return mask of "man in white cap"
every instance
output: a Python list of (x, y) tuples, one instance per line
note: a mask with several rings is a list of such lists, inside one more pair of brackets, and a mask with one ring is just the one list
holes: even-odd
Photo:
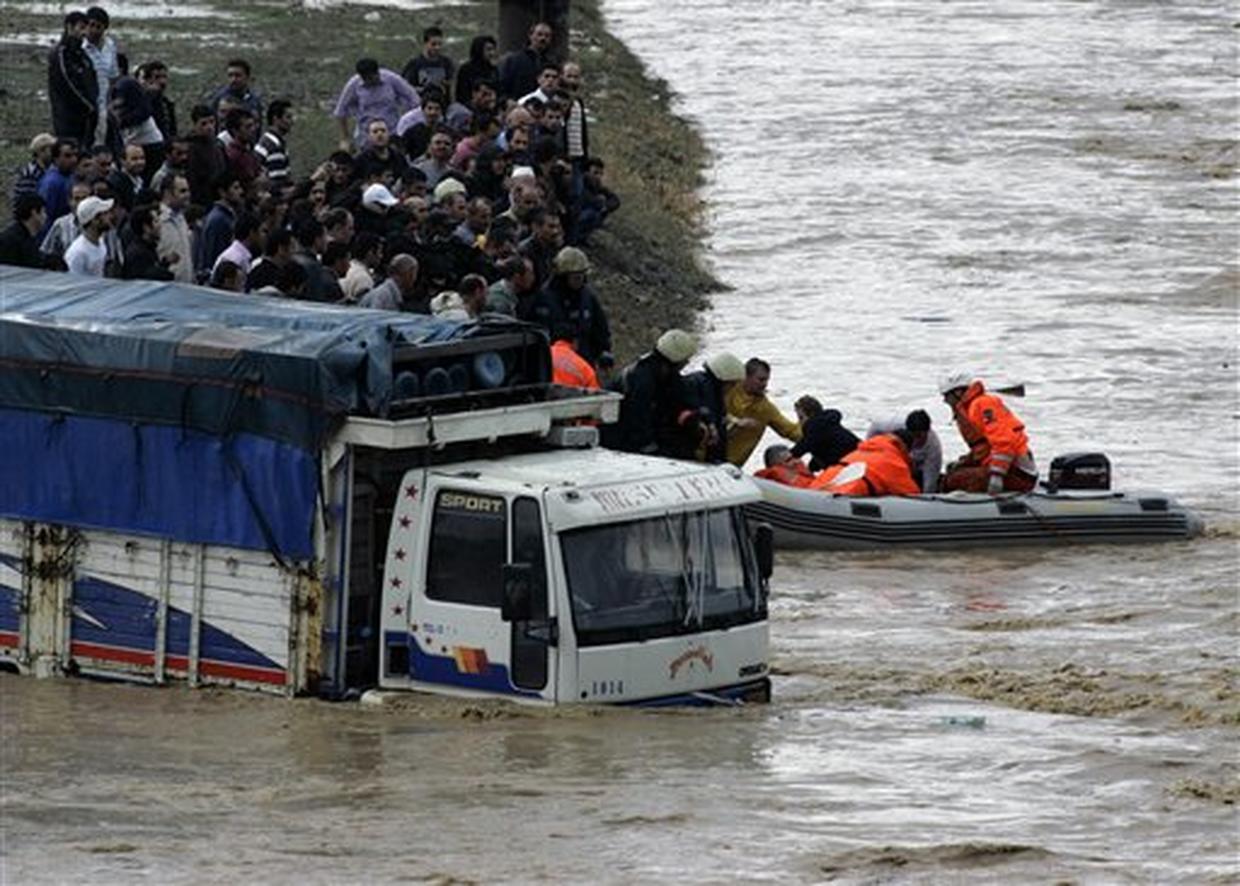
[[(454, 230), (465, 222), (468, 202), (466, 186), (457, 178), (450, 176), (443, 178), (435, 187), (433, 193), (433, 199), (436, 206), (448, 213), (454, 224)], [(472, 242), (465, 245), (473, 246)]]
[(64, 257), (68, 272), (78, 274), (103, 277), (107, 258), (107, 249), (102, 236), (111, 226), (113, 200), (105, 200), (91, 195), (80, 202), (76, 210), (81, 232), (69, 247)]
[(391, 226), (390, 212), (399, 202), (388, 187), (380, 183), (369, 184), (363, 191), (360, 207), (354, 218), (356, 231), (370, 233), (380, 237), (389, 236)]

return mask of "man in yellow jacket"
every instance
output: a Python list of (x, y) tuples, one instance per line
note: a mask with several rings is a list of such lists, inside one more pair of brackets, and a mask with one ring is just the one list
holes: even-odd
[(740, 384), (732, 385), (725, 398), (727, 417), (727, 434), (726, 461), (738, 466), (743, 465), (760, 441), (768, 426), (789, 441), (799, 442), (802, 434), (800, 425), (784, 416), (765, 395), (772, 370), (767, 362), (756, 357), (746, 361), (744, 378)]

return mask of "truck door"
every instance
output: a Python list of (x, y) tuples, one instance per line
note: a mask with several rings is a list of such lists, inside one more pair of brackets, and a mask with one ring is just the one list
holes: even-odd
[[(536, 499), (519, 498), (510, 504), (504, 497), (450, 481), (435, 489), (425, 568), (425, 580), (412, 602), (410, 633), (410, 669), (413, 683), (439, 688), (554, 699), (554, 686), (547, 642), (539, 642), (501, 618), (502, 570), (517, 549), (526, 563), (536, 555), (545, 572), (540, 512)], [(542, 580), (542, 613), (546, 613), (546, 581)]]
[(514, 685), (522, 689), (542, 692), (548, 687), (555, 644), (558, 640), (556, 624), (549, 611), (545, 543), (541, 510), (538, 500), (528, 497), (518, 497), (512, 503), (512, 549), (510, 562), (527, 564), (530, 568), (530, 619), (510, 621), (512, 662), (512, 678)]

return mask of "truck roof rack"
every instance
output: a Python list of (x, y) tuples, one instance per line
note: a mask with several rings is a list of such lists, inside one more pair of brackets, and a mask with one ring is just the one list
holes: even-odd
[[(549, 437), (557, 425), (587, 421), (607, 423), (617, 420), (621, 395), (606, 391), (593, 391), (548, 384), (526, 386), (527, 400), (492, 406), (483, 399), (460, 396), (421, 399), (423, 414), (409, 418), (383, 419), (349, 416), (335, 435), (335, 442), (389, 450), (444, 446), (464, 442), (489, 442), (516, 436)], [(501, 392), (509, 400), (517, 392), (513, 388)], [(434, 410), (435, 400), (440, 401), (445, 408), (442, 412)], [(465, 401), (477, 400), (471, 409)]]

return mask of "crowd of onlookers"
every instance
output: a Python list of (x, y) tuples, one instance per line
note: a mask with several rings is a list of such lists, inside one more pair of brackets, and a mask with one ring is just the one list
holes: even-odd
[[(226, 62), (226, 81), (191, 105), (187, 129), (180, 129), (165, 62), (149, 59), (132, 70), (111, 34), (107, 11), (96, 7), (65, 15), (62, 37), (49, 55), (48, 82), (53, 132), (35, 135), (12, 189), (12, 222), (0, 232), (0, 263), (98, 276), (200, 283), (222, 290), (468, 319), (486, 314), (506, 314), (546, 327), (556, 382), (590, 388), (604, 384), (625, 394), (617, 424), (602, 428), (604, 443), (620, 450), (743, 465), (769, 427), (795, 445), (767, 449), (765, 476), (795, 485), (815, 484), (845, 494), (910, 493), (937, 489), (942, 450), (923, 410), (874, 425), (863, 442), (840, 424), (840, 413), (802, 396), (791, 421), (768, 400), (769, 363), (715, 353), (698, 371), (684, 372), (698, 348), (693, 335), (671, 329), (632, 364), (613, 372), (609, 320), (588, 282), (591, 263), (582, 248), (620, 202), (603, 183), (603, 162), (591, 154), (581, 66), (552, 54), (553, 28), (542, 21), (530, 27), (526, 47), (499, 57), (496, 39), (478, 35), (460, 67), (443, 52), (444, 34), (435, 26), (422, 31), (422, 50), (397, 73), (371, 58), (358, 59), (333, 108), (341, 139), (335, 151), (301, 166), (290, 157), (289, 140), (298, 110), (286, 99), (263, 100), (242, 57)], [(1021, 472), (1005, 470), (1024, 444), (996, 445), (1008, 462), (978, 460), (969, 488), (1000, 490)], [(983, 395), (976, 383), (950, 390), (971, 404)], [(869, 476), (838, 475), (851, 463), (865, 463)], [(1010, 437), (1025, 439), (1014, 417)]]
[(359, 59), (333, 107), (341, 138), (335, 152), (302, 163), (290, 156), (289, 139), (299, 109), (278, 96), (268, 100), (257, 90), (249, 61), (236, 57), (225, 64), (226, 81), (178, 116), (165, 61), (150, 59), (132, 68), (111, 33), (108, 12), (94, 7), (65, 15), (63, 35), (49, 54), (48, 83), (53, 129), (30, 140), (30, 159), (17, 171), (12, 194), (12, 221), (0, 234), (0, 263), (110, 277), (199, 283), (223, 290), (466, 318), (493, 311), (539, 322), (593, 364), (606, 360), (612, 346), (605, 312), (586, 281), (591, 263), (582, 248), (620, 202), (603, 182), (604, 162), (591, 154), (580, 64), (552, 55), (552, 28), (542, 21), (530, 28), (526, 47), (499, 58), (497, 41), (488, 35), (472, 39), (469, 58), (460, 65), (443, 53), (443, 31), (433, 26), (422, 31), (422, 50), (397, 73), (370, 58)]

